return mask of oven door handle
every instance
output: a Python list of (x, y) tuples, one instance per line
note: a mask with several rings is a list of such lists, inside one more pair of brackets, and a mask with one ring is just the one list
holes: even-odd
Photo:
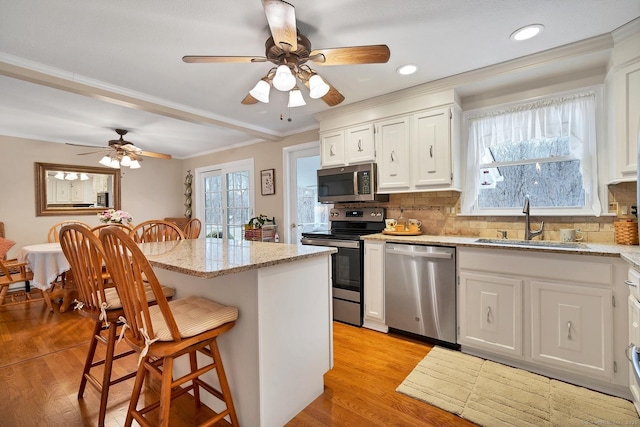
[(300, 242), (304, 245), (324, 246), (328, 247), (351, 248), (357, 249), (360, 247), (360, 243), (357, 241), (341, 241), (337, 240), (317, 239), (311, 239), (303, 237)]

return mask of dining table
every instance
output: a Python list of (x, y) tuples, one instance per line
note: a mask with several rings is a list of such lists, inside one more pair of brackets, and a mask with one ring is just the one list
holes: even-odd
[(59, 276), (64, 275), (70, 270), (70, 266), (63, 252), (59, 242), (29, 245), (25, 246), (20, 249), (17, 255), (18, 261), (27, 263), (27, 269), (33, 272), (33, 278), (31, 282), (31, 286), (41, 289), (47, 296), (46, 300), (49, 309), (53, 311), (51, 300), (61, 298), (60, 312), (65, 312), (72, 303), (76, 293), (76, 289), (67, 283), (61, 288), (55, 287), (54, 283)]

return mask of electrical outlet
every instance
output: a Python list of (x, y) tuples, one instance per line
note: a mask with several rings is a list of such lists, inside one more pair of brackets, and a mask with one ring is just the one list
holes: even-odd
[(609, 213), (618, 214), (618, 203), (616, 202), (610, 202), (608, 206), (608, 211)]
[(621, 205), (620, 208), (620, 214), (621, 216), (625, 216), (629, 214), (628, 210), (628, 206), (626, 205)]

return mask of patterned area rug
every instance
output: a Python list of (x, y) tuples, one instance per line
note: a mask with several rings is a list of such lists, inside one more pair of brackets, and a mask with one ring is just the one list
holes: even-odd
[(541, 426), (630, 425), (640, 425), (640, 419), (632, 403), (626, 400), (589, 390), (525, 371), (439, 347), (434, 347), (398, 387), (396, 391), (451, 412), (482, 426), (518, 426), (537, 427)]

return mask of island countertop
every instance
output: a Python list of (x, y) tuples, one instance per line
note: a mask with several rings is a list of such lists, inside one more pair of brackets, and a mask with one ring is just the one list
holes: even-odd
[(142, 251), (149, 260), (152, 266), (193, 276), (204, 278), (211, 278), (243, 271), (296, 261), (307, 258), (328, 255), (336, 252), (336, 248), (240, 240), (229, 240), (213, 238), (203, 238), (164, 242), (145, 243), (141, 244)]

